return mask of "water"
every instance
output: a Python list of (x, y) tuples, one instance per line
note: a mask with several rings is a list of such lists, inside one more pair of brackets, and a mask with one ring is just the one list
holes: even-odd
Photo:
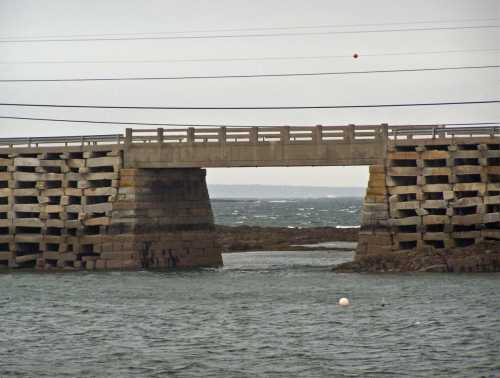
[(245, 199), (225, 200), (215, 199), (211, 201), (216, 223), (229, 226), (239, 225), (262, 226), (291, 227), (350, 226), (358, 226), (360, 222), (362, 202), (362, 198), (340, 198), (290, 199)]
[[(340, 274), (330, 272), (330, 265), (352, 259), (352, 252), (322, 252), (264, 252), (225, 254), (225, 268), (162, 273), (152, 272), (30, 274), (0, 274), (0, 377), (247, 377), (430, 377), (500, 377), (500, 274)], [(350, 297), (352, 307), (344, 308), (335, 305), (340, 296)]]

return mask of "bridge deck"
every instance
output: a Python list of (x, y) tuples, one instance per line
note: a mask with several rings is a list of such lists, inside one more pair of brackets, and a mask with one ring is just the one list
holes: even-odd
[(452, 127), (444, 125), (392, 126), (384, 125), (356, 126), (274, 127), (211, 127), (163, 129), (127, 129), (126, 134), (19, 138), (0, 138), (0, 151), (23, 153), (38, 151), (67, 151), (82, 150), (116, 149), (123, 150), (125, 166), (133, 168), (225, 167), (288, 166), (303, 166), (370, 165), (382, 163), (387, 145), (415, 143), (424, 140), (431, 143), (450, 143), (456, 139), (473, 140), (486, 140), (493, 137), (500, 137), (500, 127)]

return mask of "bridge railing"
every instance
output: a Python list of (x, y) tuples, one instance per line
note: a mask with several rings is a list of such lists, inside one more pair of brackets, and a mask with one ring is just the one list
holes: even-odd
[(500, 126), (481, 126), (469, 127), (457, 126), (435, 125), (420, 125), (415, 127), (393, 126), (389, 128), (389, 139), (396, 141), (418, 139), (435, 139), (439, 138), (444, 139), (465, 138), (496, 137), (500, 136)]
[(383, 130), (387, 130), (387, 126), (383, 125), (365, 126), (350, 125), (342, 127), (317, 125), (312, 127), (294, 127), (290, 126), (270, 127), (225, 127), (197, 128), (193, 127), (178, 129), (127, 129), (125, 140), (127, 144), (138, 143), (250, 143), (250, 144), (275, 142), (288, 144), (309, 142), (316, 143), (324, 141), (329, 142), (344, 142), (374, 140), (384, 138)]
[(26, 137), (4, 138), (0, 138), (0, 148), (24, 148), (22, 147), (32, 148), (50, 146), (83, 146), (87, 145), (90, 146), (116, 144), (123, 144), (125, 141), (123, 134), (108, 134), (106, 135), (93, 135), (71, 136), (41, 137)]
[(381, 141), (388, 140), (396, 142), (408, 140), (445, 138), (444, 139), (479, 137), (500, 137), (500, 125), (470, 127), (439, 125), (382, 125), (317, 126), (307, 127), (284, 126), (276, 127), (206, 127), (139, 129), (126, 129), (126, 134), (44, 137), (10, 138), (0, 138), (0, 149), (5, 148), (64, 146), (126, 145), (148, 143), (172, 143), (237, 144), (282, 143), (286, 144), (303, 143), (319, 143), (323, 142), (332, 143), (371, 142), (377, 143)]

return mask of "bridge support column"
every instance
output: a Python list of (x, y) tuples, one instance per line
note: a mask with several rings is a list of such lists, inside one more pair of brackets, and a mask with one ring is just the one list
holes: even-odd
[(122, 169), (120, 173), (120, 186), (118, 190), (118, 199), (113, 205), (112, 221), (109, 231), (113, 242), (107, 246), (111, 257), (117, 257), (117, 260), (109, 260), (96, 268), (110, 269), (117, 268), (147, 268), (145, 269), (208, 266), (222, 266), (221, 252), (217, 244), (212, 213), (205, 181), (205, 170), (193, 168), (194, 169)]
[(500, 146), (497, 139), (476, 141), (466, 139), (460, 143), (452, 141), (445, 144), (439, 139), (395, 141), (389, 142), (384, 165), (370, 166), (370, 178), (363, 208), (362, 221), (355, 264), (369, 271), (412, 271), (416, 270), (449, 271), (491, 271), (500, 269), (500, 253), (496, 252), (500, 241), (500, 157)]

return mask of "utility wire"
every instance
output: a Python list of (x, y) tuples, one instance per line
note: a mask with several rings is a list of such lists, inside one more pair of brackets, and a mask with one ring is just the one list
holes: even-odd
[[(190, 58), (168, 59), (145, 59), (135, 60), (119, 59), (97, 60), (36, 60), (0, 61), (0, 64), (86, 64), (129, 63), (174, 63), (197, 62), (222, 62), (227, 61), (231, 62), (246, 61), (280, 61), (303, 60), (314, 60), (347, 58), (352, 59), (352, 54), (345, 54), (341, 55), (328, 55), (306, 56), (277, 56), (255, 57), (241, 57), (219, 58)], [(451, 50), (419, 51), (407, 52), (368, 53), (361, 53), (360, 57), (402, 56), (409, 55), (436, 55), (461, 53), (494, 52), (500, 52), (499, 48), (492, 48), (490, 49), (473, 49)]]
[(197, 39), (216, 39), (239, 38), (273, 37), (296, 36), (332, 35), (335, 34), (355, 34), (378, 33), (405, 32), (434, 31), (461, 30), (494, 29), (500, 28), (500, 25), (480, 25), (476, 26), (459, 26), (437, 27), (415, 28), (385, 29), (360, 30), (340, 31), (326, 31), (304, 32), (280, 33), (239, 34), (198, 35), (174, 36), (154, 36), (132, 37), (109, 37), (101, 38), (97, 37), (75, 38), (57, 38), (35, 39), (6, 39), (0, 40), (0, 43), (26, 43), (49, 42), (80, 42), (103, 41), (128, 41), (151, 40), (174, 40)]
[(493, 18), (473, 19), (437, 20), (418, 21), (402, 22), (376, 23), (352, 24), (334, 24), (289, 26), (281, 27), (265, 27), (243, 28), (202, 29), (178, 31), (143, 32), (127, 33), (102, 33), (59, 35), (25, 36), (0, 36), (0, 39), (26, 39), (49, 38), (70, 38), (108, 36), (116, 36), (123, 35), (127, 36), (138, 35), (178, 34), (195, 33), (231, 32), (250, 31), (288, 30), (312, 29), (331, 28), (362, 27), (400, 25), (429, 24), (448, 23), (481, 22), (499, 21), (498, 17)]
[[(175, 123), (141, 122), (104, 121), (88, 120), (61, 119), (57, 118), (41, 118), (29, 117), (7, 116), (0, 116), (0, 119), (22, 120), (73, 123), (99, 124), (122, 125), (158, 126), (179, 127), (242, 127), (246, 128), (256, 126), (257, 124), (246, 125), (244, 124), (215, 124), (193, 123)], [(471, 122), (459, 123), (437, 122), (432, 123), (432, 125), (467, 126), (500, 126), (500, 121), (498, 122)], [(300, 127), (309, 127), (312, 125), (292, 125), (288, 124), (284, 125), (259, 125), (262, 127), (277, 127), (281, 126)], [(406, 125), (409, 126), (420, 126), (431, 125), (431, 123), (423, 125)], [(344, 125), (335, 125), (338, 126), (346, 126)]]
[(182, 80), (205, 79), (232, 79), (282, 77), (324, 76), (342, 75), (365, 74), (397, 73), (412, 72), (448, 71), (453, 70), (484, 69), (500, 68), (500, 65), (484, 65), (482, 66), (467, 66), (445, 67), (434, 67), (424, 68), (402, 69), (380, 70), (354, 71), (320, 72), (304, 73), (286, 73), (266, 74), (220, 75), (190, 76), (174, 76), (152, 77), (130, 77), (112, 78), (108, 77), (94, 78), (78, 78), (56, 79), (0, 79), (0, 83), (21, 82), (73, 82), (96, 81), (133, 81), (156, 80)]
[(0, 106), (25, 107), (69, 108), (98, 109), (145, 110), (291, 110), (314, 109), (337, 109), (360, 108), (376, 108), (401, 107), (445, 106), (466, 105), (481, 104), (487, 104), (500, 103), (500, 98), (493, 100), (462, 101), (444, 102), (403, 103), (395, 104), (374, 104), (352, 105), (325, 105), (303, 106), (250, 106), (246, 107), (240, 106), (205, 107), (195, 106), (189, 106), (185, 107), (177, 106), (129, 106), (107, 105), (81, 105), (59, 104), (39, 104), (17, 103), (0, 103)]

